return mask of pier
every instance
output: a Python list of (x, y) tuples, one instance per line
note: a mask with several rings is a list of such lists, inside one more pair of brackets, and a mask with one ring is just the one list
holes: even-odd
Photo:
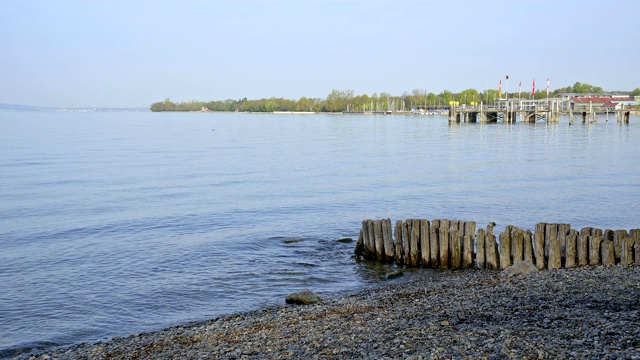
[(609, 114), (615, 117), (619, 123), (629, 123), (631, 109), (625, 108), (615, 109), (596, 107), (591, 104), (576, 109), (572, 109), (567, 99), (557, 98), (535, 100), (513, 99), (500, 99), (492, 105), (486, 105), (481, 102), (477, 105), (471, 106), (450, 106), (448, 115), (450, 123), (474, 123), (478, 122), (493, 123), (499, 122), (508, 123), (521, 122), (532, 123), (543, 121), (550, 123), (559, 121), (560, 116), (568, 115), (572, 124), (577, 116), (582, 123), (592, 123), (597, 122), (598, 114), (606, 114), (608, 120)]

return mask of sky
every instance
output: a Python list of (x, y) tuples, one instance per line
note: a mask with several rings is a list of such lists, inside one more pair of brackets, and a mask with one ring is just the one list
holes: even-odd
[(524, 92), (529, 92), (534, 78), (538, 89), (546, 87), (547, 77), (552, 90), (579, 82), (600, 86), (607, 91), (630, 90), (640, 87), (640, 0), (486, 0), (482, 1), (408, 0), (383, 1), (293, 0), (1, 0), (0, 21), (0, 103), (40, 106), (71, 107), (149, 107), (152, 103), (169, 98), (174, 102), (281, 97), (291, 99), (303, 97), (324, 98), (333, 90), (352, 90), (357, 94), (387, 93), (397, 95), (417, 89), (429, 92), (496, 89), (503, 81), (503, 91), (516, 92), (520, 81)]

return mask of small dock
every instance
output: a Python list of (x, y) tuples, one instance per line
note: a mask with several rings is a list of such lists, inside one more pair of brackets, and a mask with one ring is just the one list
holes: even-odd
[(557, 122), (561, 116), (568, 115), (572, 124), (576, 116), (584, 123), (592, 123), (597, 122), (598, 114), (606, 114), (608, 120), (609, 114), (614, 115), (619, 123), (629, 123), (630, 109), (604, 109), (591, 106), (573, 110), (566, 99), (552, 98), (536, 100), (510, 99), (501, 99), (491, 105), (486, 105), (481, 102), (475, 106), (450, 106), (448, 115), (450, 123), (474, 123), (478, 122), (493, 123), (499, 122), (508, 123), (513, 123), (517, 121), (529, 123), (544, 121), (548, 123)]

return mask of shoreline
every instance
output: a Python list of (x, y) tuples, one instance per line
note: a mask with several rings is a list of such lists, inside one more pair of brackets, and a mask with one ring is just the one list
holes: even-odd
[(640, 267), (615, 265), (608, 267), (602, 266), (543, 271), (509, 278), (499, 276), (496, 270), (443, 271), (434, 276), (371, 288), (318, 304), (303, 306), (282, 306), (222, 317), (200, 323), (190, 324), (93, 344), (82, 344), (34, 355), (24, 354), (17, 359), (125, 358), (129, 359), (174, 358), (230, 359), (359, 358), (523, 358), (541, 359), (564, 358), (621, 358), (640, 359)]

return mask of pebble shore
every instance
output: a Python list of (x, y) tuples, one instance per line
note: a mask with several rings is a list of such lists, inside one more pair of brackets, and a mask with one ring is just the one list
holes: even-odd
[(580, 359), (640, 359), (640, 267), (615, 266), (551, 270), (506, 278), (497, 271), (481, 270), (445, 271), (432, 277), (374, 288), (314, 305), (273, 308), (215, 319), (207, 322), (115, 339), (101, 343), (76, 346), (47, 353), (22, 357), (29, 359), (353, 359)]

